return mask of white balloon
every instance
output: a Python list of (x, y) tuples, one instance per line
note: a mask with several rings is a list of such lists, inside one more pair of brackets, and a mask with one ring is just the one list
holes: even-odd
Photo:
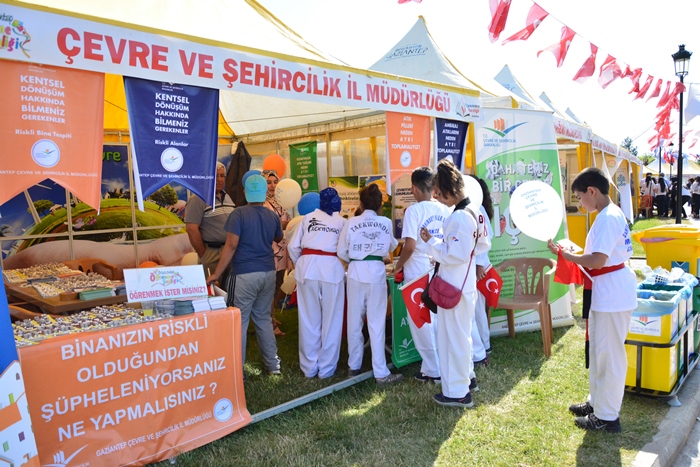
[(300, 185), (294, 179), (283, 179), (277, 184), (275, 192), (275, 198), (282, 208), (289, 209), (297, 205), (302, 195), (302, 191)]
[(483, 200), (483, 192), (479, 183), (476, 179), (469, 175), (463, 174), (465, 189), (464, 191), (465, 195), (469, 197), (470, 202), (468, 206), (476, 213), (479, 209), (482, 204)]
[(552, 240), (559, 230), (563, 219), (563, 205), (562, 200), (554, 188), (542, 181), (528, 181), (517, 187), (512, 194), (510, 200), (510, 216), (514, 224), (527, 236), (542, 241)]

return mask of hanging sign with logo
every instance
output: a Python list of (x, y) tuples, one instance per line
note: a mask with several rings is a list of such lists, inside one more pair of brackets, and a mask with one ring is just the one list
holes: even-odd
[(135, 188), (140, 211), (144, 211), (143, 201), (161, 187), (173, 181), (183, 185), (210, 205), (214, 205), (218, 134), (219, 90), (210, 89), (124, 77), (131, 136)]
[(302, 189), (302, 193), (314, 192), (318, 192), (317, 157), (317, 141), (298, 143), (289, 145), (290, 155), (290, 166), (291, 178), (297, 181)]
[(464, 122), (435, 118), (435, 149), (436, 163), (443, 159), (448, 158), (462, 171), (464, 170), (464, 152), (468, 127), (468, 123)]
[(104, 74), (10, 61), (2, 61), (0, 65), (0, 81), (3, 85), (3, 115), (0, 122), (0, 204), (5, 203), (26, 189), (48, 178), (58, 183), (88, 205), (99, 209), (101, 182), (104, 106)]
[(386, 112), (386, 143), (387, 147), (386, 168), (387, 179), (386, 184), (386, 193), (390, 193), (391, 185), (403, 175), (412, 173), (414, 169), (423, 166), (428, 166), (430, 161), (430, 117), (392, 112)]

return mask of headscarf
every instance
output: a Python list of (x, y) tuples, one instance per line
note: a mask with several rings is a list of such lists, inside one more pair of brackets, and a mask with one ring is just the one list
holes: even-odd
[[(275, 193), (270, 194), (269, 190), (267, 193), (266, 199), (269, 204), (281, 219), (285, 211), (277, 201), (275, 197)], [(267, 180), (271, 176), (272, 176), (279, 180), (276, 170), (263, 170), (261, 175)]]
[(320, 209), (329, 215), (331, 215), (335, 212), (339, 212), (341, 209), (342, 202), (340, 197), (335, 189), (330, 187), (323, 190), (319, 193), (320, 197)]

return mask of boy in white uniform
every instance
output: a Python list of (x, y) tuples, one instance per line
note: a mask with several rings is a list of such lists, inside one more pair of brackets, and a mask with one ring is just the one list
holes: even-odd
[(298, 226), (287, 248), (291, 259), (295, 263), (296, 273), (299, 327), (299, 355), (301, 369), (307, 378), (317, 377), (324, 379), (332, 376), (336, 370), (340, 352), (345, 294), (345, 270), (337, 254), (338, 241), (346, 220), (339, 215), (342, 201), (334, 188), (326, 188), (320, 192), (320, 207), (305, 216)]
[(347, 279), (347, 328), (349, 376), (354, 376), (360, 373), (364, 348), (364, 339), (362, 334), (363, 318), (366, 313), (372, 356), (372, 365), (377, 384), (387, 384), (397, 382), (404, 377), (400, 374), (391, 374), (386, 364), (385, 349), (385, 329), (387, 302), (386, 271), (383, 260), (398, 244), (392, 233), (392, 224), (391, 220), (378, 214), (382, 206), (382, 194), (376, 184), (371, 184), (360, 190), (360, 206), (364, 212), (359, 216), (349, 219), (341, 233), (338, 248), (338, 257), (349, 263)]
[[(597, 211), (596, 219), (587, 237), (583, 255), (576, 255), (567, 251), (562, 251), (563, 258), (583, 266), (592, 278), (589, 323), (590, 362), (589, 371), (590, 396), (587, 402), (572, 405), (569, 410), (576, 415), (575, 422), (578, 427), (588, 430), (619, 433), (621, 429), (619, 414), (622, 402), (627, 368), (627, 358), (624, 342), (629, 329), (632, 312), (636, 307), (636, 275), (625, 263), (632, 256), (632, 247), (628, 223), (622, 211), (608, 197), (609, 181), (599, 168), (589, 167), (580, 173), (571, 185), (572, 190), (588, 212)], [(550, 240), (547, 245), (555, 255), (561, 248)]]
[[(431, 268), (430, 259), (427, 253), (427, 245), (420, 237), (420, 228), (427, 228), (433, 236), (442, 239), (442, 224), (444, 220), (451, 212), (446, 206), (432, 199), (433, 171), (428, 167), (421, 167), (414, 170), (411, 176), (412, 188), (412, 194), (418, 203), (407, 207), (404, 217), (402, 233), (405, 243), (395, 269), (395, 275), (403, 272), (403, 276), (406, 283), (424, 275)], [(415, 347), (422, 359), (421, 369), (413, 376), (417, 380), (423, 382), (432, 382), (439, 384), (441, 380), (437, 353), (436, 334), (436, 322), (439, 318), (437, 314), (431, 314), (431, 323), (425, 323), (421, 328), (417, 327), (409, 312), (408, 320)]]

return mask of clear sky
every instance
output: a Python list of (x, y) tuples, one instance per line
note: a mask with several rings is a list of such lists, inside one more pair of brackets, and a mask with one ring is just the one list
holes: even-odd
[[(642, 84), (648, 73), (659, 79), (677, 81), (671, 56), (682, 42), (690, 52), (697, 51), (691, 59), (690, 72), (684, 82), (700, 82), (700, 0), (541, 0), (537, 3), (550, 14), (527, 42), (517, 41), (502, 46), (500, 42), (525, 26), (525, 19), (532, 0), (513, 0), (506, 28), (498, 41), (492, 44), (487, 37), (490, 14), (488, 0), (426, 0), (401, 4), (396, 0), (259, 0), (261, 4), (313, 45), (353, 66), (368, 68), (386, 53), (409, 31), (420, 15), (425, 18), (428, 28), (438, 46), (463, 74), (495, 94), (506, 93), (493, 79), (505, 63), (530, 95), (539, 96), (543, 90), (561, 112), (568, 107), (598, 135), (618, 145), (628, 136), (634, 139), (640, 155), (649, 151), (648, 139), (653, 135), (657, 99), (633, 101), (628, 91), (634, 86), (629, 79), (617, 80), (604, 90), (597, 84), (598, 68), (609, 54), (634, 68), (642, 67)], [(561, 68), (557, 68), (554, 56), (547, 52), (537, 57), (537, 51), (559, 41), (563, 23), (578, 33)], [(590, 42), (599, 47), (596, 63), (596, 74), (582, 85), (571, 79), (590, 53)], [(678, 120), (676, 111), (671, 129), (677, 134)], [(700, 116), (691, 121), (692, 127), (700, 129)]]

